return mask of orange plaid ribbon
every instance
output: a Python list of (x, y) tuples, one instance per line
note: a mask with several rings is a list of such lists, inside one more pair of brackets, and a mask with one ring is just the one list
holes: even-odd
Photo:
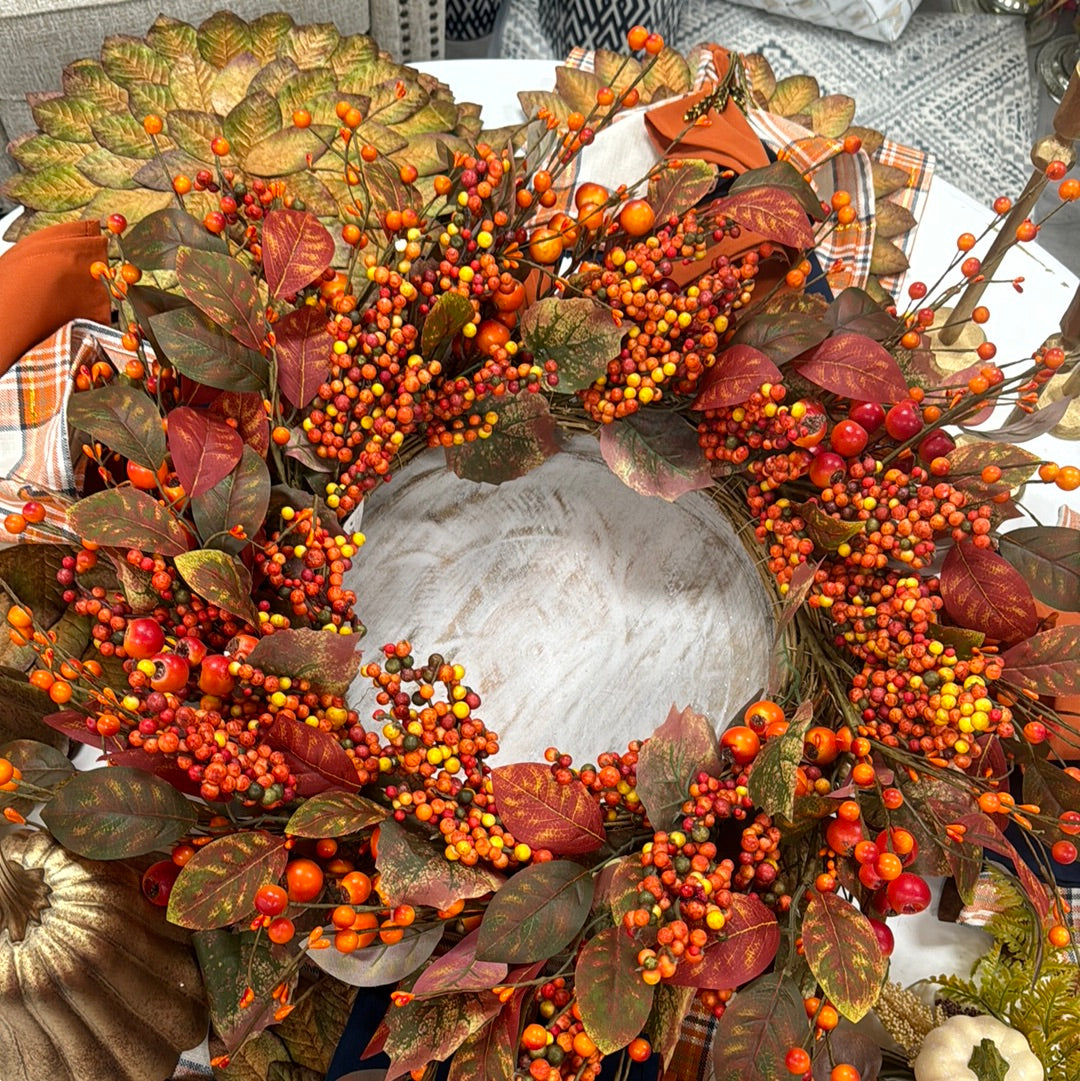
[[(62, 522), (63, 497), (75, 498), (78, 486), (66, 416), (67, 405), (74, 388), (74, 376), (80, 367), (105, 359), (119, 369), (135, 355), (121, 348), (119, 332), (93, 322), (77, 320), (67, 324), (25, 354), (0, 379), (0, 514), (17, 513), (28, 498), (36, 499), (58, 511)], [(31, 525), (14, 539), (19, 542), (46, 543), (54, 540)], [(49, 515), (55, 525), (58, 516)]]

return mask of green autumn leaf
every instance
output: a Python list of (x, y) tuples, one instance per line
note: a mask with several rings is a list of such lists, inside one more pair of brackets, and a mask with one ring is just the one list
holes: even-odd
[(556, 423), (546, 401), (541, 395), (523, 391), (515, 397), (496, 399), (489, 404), (498, 417), (491, 437), (445, 450), (448, 465), (456, 475), (465, 479), (493, 484), (498, 484), (523, 476), (561, 450)]
[(471, 1035), (478, 1030), (501, 1009), (501, 1005), (496, 995), (460, 994), (432, 999), (418, 999), (403, 1007), (395, 1007), (387, 1014), (385, 1022), (389, 1030), (384, 1048), (392, 1063), (388, 1076), (398, 1077), (412, 1070), (426, 1067), (432, 1061), (444, 1061)]
[(749, 775), (748, 788), (753, 801), (770, 815), (791, 821), (793, 817), (798, 768), (803, 758), (804, 738), (813, 718), (812, 704), (808, 701), (800, 704), (792, 717), (788, 729), (780, 736), (766, 741), (754, 762)]
[(662, 171), (649, 181), (649, 202), (653, 209), (658, 223), (665, 223), (672, 215), (680, 217), (696, 205), (712, 191), (717, 182), (717, 166), (699, 159), (669, 159)]
[(181, 576), (196, 594), (225, 611), (242, 619), (254, 628), (259, 624), (258, 612), (251, 598), (252, 588), (251, 574), (241, 562), (224, 552), (213, 549), (197, 549), (182, 553), (175, 557), (175, 565)]
[(252, 664), (277, 675), (289, 675), (293, 680), (307, 678), (317, 689), (333, 694), (344, 694), (359, 669), (360, 658), (356, 638), (351, 635), (300, 628), (282, 630), (260, 640), (247, 659)]
[(782, 973), (769, 973), (741, 989), (727, 1006), (717, 1025), (713, 1043), (714, 1051), (715, 1081), (777, 1081), (788, 1073), (784, 1059), (790, 1047), (801, 1045), (808, 1032), (802, 993), (797, 985)]
[(560, 391), (573, 392), (586, 389), (607, 372), (607, 363), (619, 354), (624, 331), (615, 323), (610, 308), (586, 298), (563, 299), (548, 297), (529, 306), (521, 316), (520, 329), (524, 346), (541, 365), (550, 360), (557, 364)]
[(258, 177), (279, 177), (298, 171), (321, 158), (326, 151), (327, 143), (334, 138), (335, 132), (329, 125), (313, 125), (306, 129), (290, 127), (275, 133), (253, 145), (243, 157), (243, 166), (246, 171)]
[(317, 1072), (320, 1081), (326, 1076), (349, 1019), (356, 992), (346, 984), (331, 978), (323, 978), (311, 992), (298, 1000), (292, 1013), (274, 1031), (285, 1045), (294, 1061), (302, 1066)]
[(137, 548), (158, 552), (166, 556), (176, 556), (190, 548), (188, 531), (174, 513), (145, 492), (133, 488), (122, 487), (95, 493), (71, 506), (68, 511), (68, 525), (76, 535), (105, 546), (125, 548)]
[(199, 849), (181, 871), (170, 894), (167, 916), (170, 922), (196, 930), (212, 930), (225, 927), (249, 917), (254, 910), (254, 897), (260, 887), (277, 882), (283, 873), (288, 859), (284, 838), (260, 831), (244, 831), (220, 837)]
[(284, 831), (291, 836), (314, 838), (336, 838), (360, 832), (382, 822), (387, 816), (387, 811), (372, 801), (352, 792), (333, 790), (310, 797), (294, 811)]
[(865, 531), (866, 523), (858, 520), (848, 521), (827, 513), (816, 502), (807, 502), (795, 508), (806, 523), (806, 532), (817, 550), (827, 552), (834, 552), (842, 545), (846, 544), (859, 534)]
[(1066, 527), (1032, 526), (1010, 531), (1000, 536), (999, 553), (1023, 575), (1037, 600), (1050, 607), (1063, 611), (1080, 611), (1080, 530)]
[(682, 1026), (697, 994), (698, 989), (690, 986), (677, 986), (662, 982), (656, 986), (651, 1012), (644, 1030), (646, 1036), (651, 1042), (654, 1052), (660, 1055), (665, 1071), (669, 1067), (682, 1034)]
[(133, 225), (122, 241), (125, 258), (144, 270), (161, 269), (174, 270), (177, 252), (181, 247), (198, 248), (214, 252), (224, 252), (227, 246), (221, 237), (210, 232), (188, 214), (176, 208), (171, 207), (149, 216)]
[(638, 944), (619, 927), (608, 927), (587, 940), (578, 956), (574, 976), (577, 997), (585, 1030), (603, 1055), (612, 1054), (624, 1047), (641, 1032), (651, 1012), (654, 988), (642, 982), (637, 963)]
[(73, 165), (63, 164), (46, 167), (39, 172), (18, 174), (5, 184), (5, 193), (15, 200), (32, 209), (56, 211), (75, 210), (87, 205), (91, 201), (96, 190), (96, 186)]
[(408, 929), (398, 943), (387, 945), (377, 941), (350, 954), (343, 954), (333, 948), (307, 951), (307, 959), (335, 979), (354, 987), (377, 987), (397, 983), (413, 973), (425, 963), (439, 944), (444, 928), (441, 923), (422, 929)]
[(478, 864), (472, 867), (441, 858), (445, 844), (440, 837), (430, 839), (388, 818), (379, 827), (377, 869), (380, 875), (380, 890), (387, 904), (395, 906), (401, 904), (425, 905), (436, 908), (446, 908), (458, 900), (481, 896), (500, 887), (503, 879), (497, 873)]
[(165, 781), (145, 771), (128, 767), (115, 767), (76, 774), (60, 788), (42, 812), (42, 819), (60, 843), (73, 852), (92, 859), (107, 860), (129, 858), (168, 847), (191, 829), (197, 820), (196, 806)]
[(225, 478), (208, 490), (191, 498), (191, 509), (201, 540), (205, 548), (216, 548), (235, 553), (245, 547), (248, 541), (232, 536), (230, 531), (239, 525), (247, 538), (254, 537), (264, 522), (269, 503), (271, 484), (268, 468), (259, 453), (250, 446), (245, 445), (240, 462)]
[(424, 356), (432, 356), (439, 346), (453, 338), (473, 317), (473, 308), (469, 299), (457, 293), (448, 292), (439, 294), (425, 318), (421, 338), (421, 347)]
[(269, 367), (267, 361), (258, 351), (248, 348), (222, 329), (207, 315), (193, 307), (180, 307), (149, 316), (149, 329), (170, 363), (184, 375), (207, 386), (232, 391), (262, 391), (269, 382)]
[[(224, 1043), (227, 1051), (233, 1053), (246, 1040), (272, 1024), (277, 1004), (270, 994), (286, 977), (289, 967), (288, 952), (270, 943), (266, 936), (247, 931), (212, 930), (196, 932), (192, 938), (206, 990), (214, 1030)], [(256, 995), (250, 1006), (241, 1009), (240, 1000), (248, 986)]]
[(544, 863), (526, 866), (501, 887), (487, 907), (480, 927), (477, 955), (482, 960), (521, 964), (550, 958), (566, 947), (583, 926), (592, 904), (594, 882), (592, 869), (566, 860), (554, 860)]
[(601, 455), (613, 473), (629, 487), (642, 495), (657, 497), (673, 502), (687, 492), (711, 487), (713, 483), (710, 464), (699, 445), (696, 430), (681, 417), (670, 412), (658, 413), (643, 411), (631, 415), (614, 424), (602, 426), (600, 437)]
[(256, 351), (260, 349), (265, 333), (260, 301), (254, 280), (238, 261), (225, 254), (183, 247), (176, 252), (176, 273), (182, 290), (189, 300), (194, 304), (219, 327), (245, 346)]
[(883, 954), (870, 921), (850, 903), (834, 893), (821, 893), (815, 890), (811, 894), (802, 925), (802, 935), (806, 960), (812, 972), (838, 1011), (851, 1021), (859, 1021), (877, 1001), (888, 967), (888, 960)]
[[(0, 758), (4, 758), (21, 771), (21, 783), (32, 785), (40, 789), (53, 789), (62, 784), (73, 775), (76, 769), (68, 757), (54, 746), (40, 741), (58, 735), (53, 730), (38, 722), (36, 726), (40, 731), (34, 738), (14, 739), (0, 744)], [(39, 799), (29, 796), (20, 796), (17, 787), (13, 792), (0, 792), (0, 807), (10, 807), (24, 816), (28, 816)]]

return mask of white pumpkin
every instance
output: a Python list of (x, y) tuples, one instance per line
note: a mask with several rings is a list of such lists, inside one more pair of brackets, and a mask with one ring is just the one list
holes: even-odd
[(1032, 1052), (1023, 1034), (992, 1017), (959, 1015), (950, 1018), (928, 1034), (914, 1063), (915, 1081), (977, 1081), (976, 1075), (968, 1066), (973, 1052), (984, 1039), (992, 1040), (999, 1054), (1010, 1065), (1004, 1081), (1045, 1081), (1043, 1065)]

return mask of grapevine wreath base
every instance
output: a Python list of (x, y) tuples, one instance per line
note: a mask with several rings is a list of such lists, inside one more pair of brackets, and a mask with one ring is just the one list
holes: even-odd
[[(963, 232), (940, 281), (888, 292), (913, 215), (888, 197), (918, 183), (900, 148), (852, 123), (854, 103), (802, 75), (777, 81), (764, 60), (700, 49), (691, 64), (638, 26), (624, 55), (597, 53), (591, 69), (560, 67), (556, 92), (524, 94), (525, 130), (482, 135), (478, 109), (335, 29), (218, 14), (197, 28), (160, 18), (145, 39), (116, 38), (65, 73), (63, 95), (34, 103), (41, 131), (16, 144), (23, 170), (8, 189), (35, 209), (21, 230), (103, 216), (109, 254), (87, 268), (119, 316), (65, 357), (53, 341), (19, 365), (23, 407), (42, 410), (44, 370), (68, 407), (40, 421), (78, 460), (49, 491), (36, 459), (0, 487), (13, 548), (0, 554), (5, 616), (0, 806), (18, 841), (0, 843), (0, 1077), (24, 1080), (136, 1075), (141, 1043), (201, 1022), (199, 995), (157, 1005), (124, 1048), (88, 1038), (50, 1047), (47, 1073), (4, 1019), (34, 1025), (25, 961), (93, 939), (54, 933), (87, 918), (76, 888), (43, 896), (54, 881), (101, 893), (104, 861), (132, 864), (141, 875), (140, 948), (123, 971), (127, 1010), (156, 979), (155, 949), (197, 959), (211, 1021), (211, 1068), (225, 1081), (307, 1081), (324, 1076), (357, 989), (389, 988), (390, 1006), (362, 1051), (395, 1079), (623, 1081), (638, 1067), (698, 1079), (711, 1053), (716, 1081), (932, 1081), (920, 1044), (960, 1007), (1017, 1030), (996, 1048), (990, 1024), (954, 1025), (940, 1038), (979, 1081), (1021, 1064), (1051, 1081), (1080, 1077), (1076, 947), (1058, 882), (1076, 871), (1080, 781), (1067, 697), (1080, 689), (1078, 531), (1045, 523), (1011, 528), (1032, 488), (1076, 492), (1080, 470), (1037, 441), (1064, 416), (1075, 327), (1019, 356), (998, 356), (990, 306), (974, 308), (963, 366), (939, 340), (944, 308), (980, 271), (987, 238)], [(932, 877), (946, 877), (994, 939), (971, 979), (942, 977), (940, 1007), (923, 1007), (888, 978), (896, 922), (928, 909)], [(580, 183), (589, 153), (631, 135), (656, 149), (646, 175)], [(1080, 197), (1067, 160), (1044, 166), (1063, 203)], [(849, 1027), (874, 1011), (895, 1042), (888, 1050)], [(76, 773), (62, 749), (71, 739), (105, 767)], [(81, 1031), (58, 994), (54, 1028)], [(345, 522), (362, 508), (370, 541)], [(1030, 220), (1014, 228), (1015, 244), (1038, 234)]]

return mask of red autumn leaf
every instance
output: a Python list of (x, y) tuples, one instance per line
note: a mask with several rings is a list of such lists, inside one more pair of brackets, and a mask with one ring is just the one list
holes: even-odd
[(642, 746), (637, 767), (637, 792), (654, 826), (660, 830), (672, 825), (686, 796), (687, 786), (694, 775), (701, 770), (719, 774), (721, 763), (716, 735), (709, 720), (688, 707), (680, 711), (673, 704), (665, 721)]
[(279, 714), (265, 734), (271, 745), (275, 745), (321, 776), (348, 789), (356, 790), (360, 788), (359, 777), (352, 760), (333, 736), (316, 728), (290, 718), (283, 718)]
[(74, 710), (65, 710), (44, 715), (41, 719), (44, 724), (74, 741), (83, 744), (101, 748), (103, 741), (102, 737), (96, 731), (87, 728), (85, 715)]
[(815, 240), (805, 211), (798, 198), (786, 191), (772, 187), (756, 187), (739, 191), (715, 202), (713, 208), (717, 214), (727, 218), (771, 241), (799, 249), (810, 248)]
[(1005, 679), (1025, 689), (1041, 694), (1057, 697), (1072, 695), (1080, 692), (1080, 624), (1058, 626), (1020, 642), (1006, 651), (1002, 657)]
[(870, 338), (860, 334), (842, 333), (829, 337), (806, 357), (797, 361), (795, 367), (800, 375), (831, 393), (861, 401), (896, 402), (907, 397), (907, 382), (893, 355), (881, 345)]
[[(494, 1018), (467, 1039), (453, 1055), (448, 1081), (477, 1081), (480, 1077), (486, 1081), (515, 1081), (516, 1051), (519, 1035), (522, 1004), (531, 989), (526, 987), (517, 991)], [(538, 973), (540, 966), (533, 967), (519, 979), (523, 982), (533, 979)]]
[(478, 864), (472, 867), (443, 858), (444, 842), (437, 834), (434, 838), (423, 835), (398, 823), (391, 818), (379, 825), (376, 866), (380, 876), (380, 890), (387, 904), (393, 906), (401, 904), (426, 905), (435, 908), (446, 908), (458, 900), (479, 897), (500, 887), (504, 881), (499, 874)]
[(313, 213), (289, 209), (279, 209), (267, 213), (264, 220), (262, 239), (262, 260), (264, 273), (273, 297), (288, 296), (294, 294), (307, 285), (329, 267), (335, 251), (334, 238)]
[(225, 391), (215, 396), (209, 408), (210, 412), (225, 419), (234, 419), (237, 423), (237, 430), (244, 442), (265, 459), (269, 447), (270, 439), (270, 428), (266, 412), (263, 405), (263, 395), (252, 391)]
[(738, 987), (759, 976), (774, 961), (780, 942), (780, 930), (775, 915), (760, 901), (752, 895), (733, 894), (723, 931), (724, 938), (706, 949), (701, 961), (694, 965), (684, 958), (668, 982), (680, 986), (711, 988)]
[(189, 498), (202, 494), (212, 488), (229, 474), (241, 459), (244, 445), (241, 436), (223, 420), (204, 411), (182, 406), (171, 410), (167, 417), (168, 425), (168, 447), (178, 476)]
[(279, 386), (290, 403), (299, 409), (307, 405), (315, 395), (319, 386), (329, 377), (331, 339), (326, 331), (326, 318), (313, 307), (304, 306), (288, 313), (275, 327)]
[(735, 344), (724, 351), (703, 378), (700, 392), (692, 405), (693, 409), (702, 411), (737, 405), (745, 402), (766, 382), (779, 382), (782, 377), (780, 370), (765, 353), (749, 345)]
[(813, 974), (839, 1012), (852, 1021), (857, 1021), (869, 1011), (878, 997), (888, 965), (870, 921), (851, 904), (834, 893), (812, 892), (802, 924), (802, 936), (806, 959)]
[(940, 589), (945, 608), (951, 619), (960, 625), (984, 632), (989, 637), (1011, 643), (1030, 637), (1036, 630), (1038, 619), (1032, 594), (1022, 576), (1004, 559), (991, 550), (978, 547), (970, 540), (966, 539), (954, 545), (945, 558), (940, 575)]
[(477, 949), (480, 933), (478, 929), (471, 932), (449, 951), (426, 967), (411, 990), (417, 995), (436, 995), (456, 992), (489, 990), (503, 981), (508, 973), (507, 963), (477, 960)]
[(498, 810), (504, 825), (518, 839), (534, 848), (545, 848), (558, 855), (578, 855), (593, 851), (606, 840), (600, 806), (583, 783), (574, 778), (566, 786), (558, 783), (547, 766), (537, 763), (523, 763), (495, 769), (492, 774), (493, 789)]
[(589, 939), (579, 953), (574, 974), (574, 983), (585, 1030), (602, 1054), (611, 1054), (625, 1046), (640, 1033), (650, 1013), (654, 989), (643, 982), (638, 971), (636, 956), (639, 948), (634, 939), (618, 927), (608, 927)]

